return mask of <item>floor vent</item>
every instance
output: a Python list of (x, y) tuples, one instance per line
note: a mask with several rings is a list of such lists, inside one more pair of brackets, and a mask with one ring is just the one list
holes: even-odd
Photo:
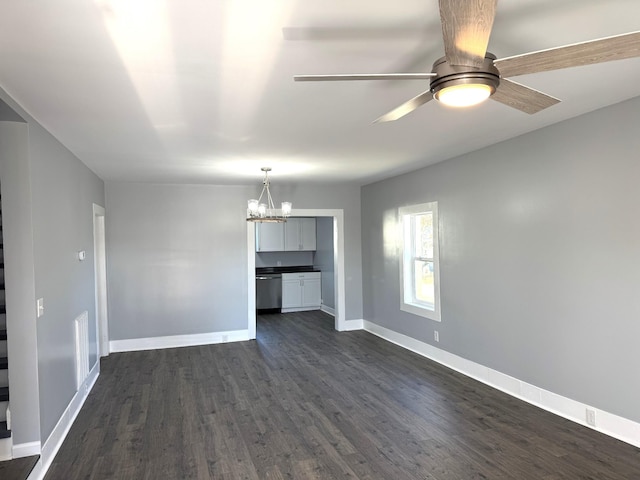
[(78, 392), (89, 373), (89, 346), (88, 323), (88, 312), (84, 311), (80, 316), (75, 319), (75, 348), (76, 370), (76, 389)]

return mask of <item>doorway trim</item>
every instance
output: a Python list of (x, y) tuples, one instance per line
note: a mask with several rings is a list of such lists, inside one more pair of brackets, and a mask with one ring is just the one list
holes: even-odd
[[(333, 217), (334, 269), (335, 321), (335, 330), (340, 331), (348, 330), (346, 322), (345, 273), (344, 246), (344, 209), (292, 209), (291, 217)], [(248, 331), (250, 339), (256, 339), (255, 272), (255, 224), (247, 221), (247, 242), (248, 260), (247, 265), (248, 287), (247, 291), (248, 299)]]
[(110, 355), (109, 354), (108, 316), (107, 303), (106, 255), (105, 216), (105, 208), (94, 203), (93, 208), (94, 261), (95, 301), (96, 335), (97, 352), (98, 358)]

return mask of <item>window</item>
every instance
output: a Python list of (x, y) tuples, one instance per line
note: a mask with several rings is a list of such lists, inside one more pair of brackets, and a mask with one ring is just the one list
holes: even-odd
[(439, 276), (438, 247), (438, 225), (437, 202), (428, 203), (400, 208), (399, 214), (402, 231), (402, 258), (400, 264), (401, 310), (428, 318), (440, 322)]

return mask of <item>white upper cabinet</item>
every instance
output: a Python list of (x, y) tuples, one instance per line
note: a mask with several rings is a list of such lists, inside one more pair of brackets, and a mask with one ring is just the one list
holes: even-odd
[(284, 239), (284, 223), (256, 223), (256, 252), (284, 251), (285, 242)]
[(290, 218), (284, 223), (256, 223), (256, 252), (287, 251), (316, 251), (316, 218)]
[(316, 218), (300, 218), (300, 237), (301, 250), (305, 250), (316, 251)]
[(289, 218), (284, 225), (284, 251), (316, 251), (316, 218)]

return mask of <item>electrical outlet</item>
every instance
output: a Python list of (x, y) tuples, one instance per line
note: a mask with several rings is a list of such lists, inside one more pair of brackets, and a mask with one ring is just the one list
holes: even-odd
[(434, 340), (437, 342), (439, 342), (439, 332), (436, 330), (434, 330)]
[(591, 426), (595, 427), (596, 425), (596, 411), (592, 409), (588, 408), (586, 408), (586, 423)]
[(280, 266), (282, 266), (282, 261), (278, 260), (277, 263), (278, 268)]

